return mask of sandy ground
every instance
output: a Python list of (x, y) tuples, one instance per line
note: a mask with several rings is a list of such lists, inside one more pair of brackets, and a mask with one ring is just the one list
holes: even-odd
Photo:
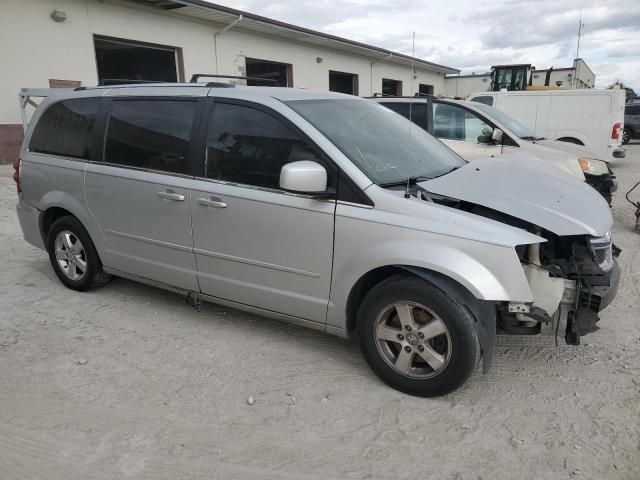
[[(640, 233), (633, 232), (633, 209), (618, 192), (614, 200), (615, 240), (622, 250), (623, 282), (615, 303), (602, 315), (601, 330), (584, 338), (582, 347), (555, 346), (541, 338), (500, 337), (493, 369), (486, 375), (476, 374), (463, 389), (440, 399), (417, 399), (389, 389), (370, 372), (354, 345), (334, 337), (212, 305), (204, 305), (200, 313), (186, 305), (182, 297), (120, 279), (96, 291), (81, 294), (64, 288), (57, 280), (44, 253), (23, 242), (14, 209), (16, 198), (10, 166), (1, 166), (0, 181), (0, 479), (46, 479), (50, 480), (135, 478), (162, 479), (498, 479), (639, 479), (640, 473), (640, 270), (638, 260)], [(615, 167), (622, 193), (640, 178), (640, 144), (636, 143)]]

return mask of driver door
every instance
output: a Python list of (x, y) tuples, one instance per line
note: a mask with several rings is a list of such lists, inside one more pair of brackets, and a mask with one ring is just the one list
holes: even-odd
[[(281, 116), (262, 106), (239, 101), (216, 99), (206, 145), (206, 163), (204, 175), (194, 180), (191, 198), (193, 238), (198, 280), (202, 293), (241, 304), (325, 324), (331, 278), (336, 200), (283, 191), (279, 186), (280, 171), (284, 164), (302, 160), (323, 161), (315, 146)], [(330, 187), (335, 188), (336, 175), (325, 162)]]
[(502, 146), (489, 143), (480, 143), (478, 139), (486, 129), (492, 130), (493, 126), (486, 122), (476, 114), (457, 105), (445, 103), (433, 102), (433, 135), (440, 140), (466, 160), (470, 161), (478, 159), (500, 155), (502, 151)]

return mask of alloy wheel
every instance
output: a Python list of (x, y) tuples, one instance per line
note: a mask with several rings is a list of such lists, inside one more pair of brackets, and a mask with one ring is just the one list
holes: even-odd
[(381, 310), (376, 319), (374, 330), (375, 342), (379, 352), (387, 364), (400, 374), (408, 377), (422, 379), (430, 378), (441, 372), (447, 365), (451, 357), (452, 349), (451, 335), (442, 319), (426, 306), (412, 302), (397, 302), (387, 306)]
[(62, 230), (57, 235), (55, 241), (55, 254), (58, 265), (62, 271), (70, 280), (77, 281), (81, 280), (85, 275), (87, 271), (87, 256), (83, 245), (79, 238), (72, 232), (67, 230)]

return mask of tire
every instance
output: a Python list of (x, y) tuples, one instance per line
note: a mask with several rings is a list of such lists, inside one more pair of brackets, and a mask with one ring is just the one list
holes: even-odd
[(78, 291), (84, 291), (101, 286), (108, 282), (111, 277), (103, 271), (101, 262), (94, 245), (87, 231), (74, 216), (64, 216), (54, 221), (49, 230), (47, 237), (47, 248), (52, 266), (54, 271), (62, 283), (69, 288)]
[[(480, 347), (472, 316), (468, 310), (435, 286), (418, 277), (406, 275), (398, 275), (390, 278), (373, 287), (368, 293), (360, 306), (357, 317), (358, 335), (363, 356), (373, 371), (388, 385), (404, 393), (424, 397), (431, 397), (446, 394), (460, 387), (468, 378), (476, 367), (480, 356)], [(405, 324), (412, 322), (410, 331)]]
[(624, 128), (623, 130), (622, 139), (622, 143), (624, 144), (628, 144), (630, 141), (632, 137), (631, 135), (631, 131), (627, 128)]

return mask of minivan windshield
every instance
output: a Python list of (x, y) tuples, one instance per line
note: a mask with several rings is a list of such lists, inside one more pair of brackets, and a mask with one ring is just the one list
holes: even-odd
[(286, 101), (287, 105), (303, 117), (321, 132), (374, 182), (379, 185), (395, 184), (418, 178), (422, 179), (433, 178), (443, 175), (465, 164), (464, 160), (438, 140), (407, 119), (383, 106), (371, 101), (353, 98), (355, 99), (321, 99)]
[(542, 140), (544, 137), (536, 137), (535, 132), (526, 127), (510, 116), (494, 107), (478, 102), (474, 102), (475, 107), (485, 112), (497, 120), (519, 137), (519, 138), (527, 140)]

